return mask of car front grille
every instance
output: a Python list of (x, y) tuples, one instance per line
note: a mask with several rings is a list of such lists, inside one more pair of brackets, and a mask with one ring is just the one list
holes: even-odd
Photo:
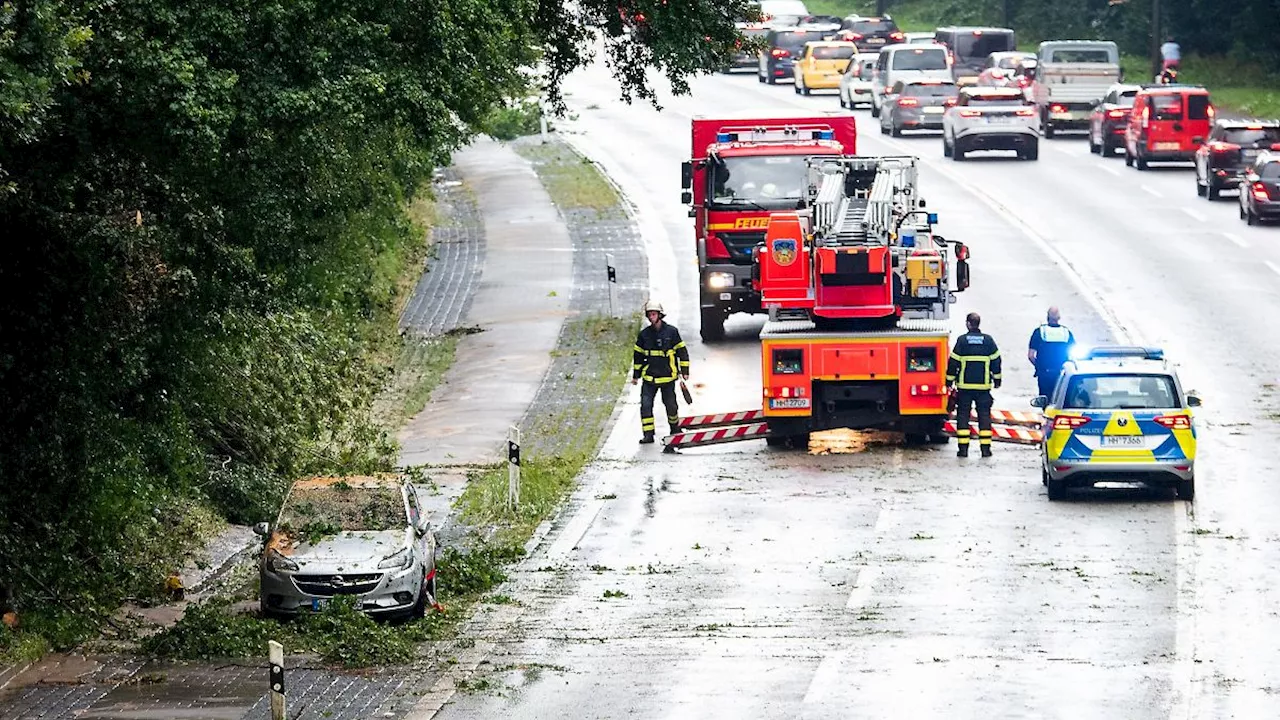
[(358, 595), (367, 593), (375, 589), (383, 577), (381, 573), (372, 574), (296, 575), (294, 580), (300, 591), (310, 595), (326, 597), (338, 595)]

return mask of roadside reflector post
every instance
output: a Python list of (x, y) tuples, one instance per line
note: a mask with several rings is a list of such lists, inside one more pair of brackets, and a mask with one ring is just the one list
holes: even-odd
[(268, 642), (269, 648), (269, 689), (271, 720), (285, 720), (286, 716), (283, 647), (281, 643), (273, 640)]
[(519, 428), (511, 426), (509, 430), (508, 441), (508, 494), (507, 501), (508, 509), (513, 512), (518, 509), (520, 492), (520, 481), (521, 463), (520, 452), (521, 434)]
[(609, 302), (609, 311), (610, 317), (615, 317), (614, 310), (614, 299), (616, 284), (616, 270), (612, 254), (606, 254), (605, 258), (606, 262), (606, 270), (608, 286)]

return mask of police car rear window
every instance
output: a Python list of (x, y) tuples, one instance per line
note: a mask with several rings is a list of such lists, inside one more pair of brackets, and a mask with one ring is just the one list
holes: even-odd
[(1066, 409), (1083, 410), (1127, 410), (1166, 409), (1180, 407), (1175, 384), (1171, 376), (1142, 374), (1108, 374), (1104, 375), (1077, 375), (1072, 377), (1067, 388), (1062, 407)]

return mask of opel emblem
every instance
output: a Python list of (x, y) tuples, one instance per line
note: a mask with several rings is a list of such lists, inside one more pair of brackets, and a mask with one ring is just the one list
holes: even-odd
[(341, 588), (346, 586), (346, 582), (342, 575), (336, 575), (331, 578), (330, 584), (336, 588)]
[(1129, 422), (1127, 418), (1119, 418), (1117, 422), (1118, 426), (1123, 427), (1127, 426)]

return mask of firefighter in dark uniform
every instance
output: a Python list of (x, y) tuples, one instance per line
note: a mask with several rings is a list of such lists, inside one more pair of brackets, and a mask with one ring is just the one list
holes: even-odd
[(980, 315), (970, 312), (966, 318), (968, 332), (958, 338), (949, 359), (946, 381), (957, 389), (956, 432), (958, 446), (957, 457), (967, 457), (970, 440), (970, 427), (969, 420), (973, 406), (977, 409), (980, 448), (982, 457), (991, 457), (992, 427), (991, 413), (993, 400), (990, 390), (1001, 386), (1002, 366), (1000, 352), (993, 338), (980, 331)]
[(678, 421), (678, 409), (675, 385), (677, 377), (687, 380), (690, 366), (688, 350), (677, 328), (664, 322), (665, 313), (660, 303), (649, 301), (643, 309), (650, 324), (639, 332), (634, 348), (632, 385), (642, 380), (641, 399), (642, 444), (652, 444), (655, 440), (654, 404), (655, 398), (660, 389), (667, 416), (667, 421), (671, 434), (675, 434)]

